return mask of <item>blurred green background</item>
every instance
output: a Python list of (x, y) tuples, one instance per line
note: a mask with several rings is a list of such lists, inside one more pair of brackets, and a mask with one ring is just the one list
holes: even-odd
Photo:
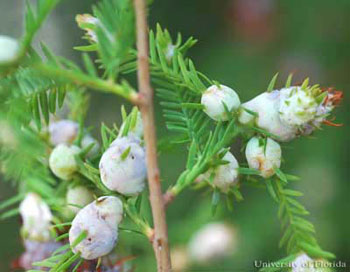
[[(290, 185), (306, 193), (302, 200), (311, 213), (310, 219), (316, 225), (317, 237), (324, 248), (336, 254), (339, 260), (350, 262), (350, 253), (349, 148), (349, 97), (346, 91), (350, 89), (350, 0), (331, 1), (327, 0), (195, 0), (155, 1), (150, 10), (152, 28), (159, 22), (174, 34), (179, 31), (185, 37), (194, 36), (200, 42), (189, 52), (199, 70), (226, 85), (233, 87), (239, 94), (242, 101), (246, 101), (265, 89), (273, 75), (279, 70), (282, 85), (289, 72), (294, 72), (297, 82), (310, 75), (312, 83), (319, 83), (324, 86), (333, 86), (345, 92), (345, 101), (336, 112), (336, 122), (346, 124), (341, 128), (325, 127), (310, 138), (299, 139), (289, 144), (284, 144), (284, 171), (301, 177), (301, 181)], [(220, 207), (215, 217), (211, 216), (210, 204), (211, 195), (186, 191), (168, 210), (169, 233), (172, 246), (185, 245), (195, 231), (206, 222), (215, 221), (228, 222), (235, 226), (238, 234), (237, 249), (229, 258), (199, 267), (194, 267), (195, 271), (254, 271), (253, 260), (275, 260), (284, 256), (284, 251), (278, 249), (278, 242), (281, 234), (276, 205), (265, 191), (243, 186), (244, 201), (235, 206), (234, 212), (229, 212), (224, 206)], [(80, 61), (80, 56), (71, 47), (85, 43), (80, 39), (82, 32), (76, 27), (75, 14), (89, 12), (94, 0), (79, 1), (63, 1), (49, 19), (48, 23), (42, 30), (39, 38), (51, 46), (56, 53)], [(21, 251), (18, 218), (0, 223), (0, 271), (10, 271), (9, 264)], [(120, 99), (94, 93), (88, 123), (97, 126), (102, 120), (108, 124), (120, 121)], [(23, 0), (2, 0), (0, 4), (0, 33), (20, 38), (22, 28)], [(152, 252), (146, 240), (140, 237), (121, 234), (122, 252), (128, 252), (132, 243), (131, 252), (140, 257), (135, 261), (140, 264), (136, 271), (154, 271)], [(165, 188), (175, 180), (184, 166), (184, 150), (177, 149), (161, 156), (161, 169)], [(14, 193), (9, 184), (0, 183), (0, 200)], [(161, 122), (160, 110), (157, 105), (158, 130), (159, 138), (166, 132)], [(232, 147), (240, 162), (244, 160), (237, 145)]]

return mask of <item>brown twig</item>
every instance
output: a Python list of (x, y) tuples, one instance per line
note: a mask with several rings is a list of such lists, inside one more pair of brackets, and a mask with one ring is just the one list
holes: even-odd
[(157, 158), (156, 139), (154, 115), (153, 92), (150, 82), (148, 47), (148, 27), (146, 15), (146, 0), (134, 0), (136, 18), (137, 38), (138, 60), (138, 84), (141, 102), (140, 109), (142, 116), (144, 128), (144, 135), (147, 161), (149, 189), (150, 193), (150, 201), (152, 210), (154, 225), (154, 233), (153, 246), (157, 262), (158, 272), (171, 272), (171, 267), (166, 218), (165, 209), (159, 176), (159, 172)]
[(172, 193), (174, 192), (168, 191), (164, 193), (163, 198), (164, 204), (167, 209), (168, 205), (172, 203), (172, 202), (175, 198), (176, 197), (175, 194)]

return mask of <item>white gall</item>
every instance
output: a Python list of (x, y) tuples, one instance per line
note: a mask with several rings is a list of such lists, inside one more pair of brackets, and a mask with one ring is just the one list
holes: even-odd
[(31, 240), (42, 241), (48, 241), (50, 238), (50, 233), (51, 221), (53, 217), (49, 207), (41, 198), (41, 197), (34, 193), (28, 193), (20, 204), (19, 209), (20, 214), (22, 218), (23, 224), (23, 230), (24, 234), (27, 238)]
[(49, 126), (50, 142), (55, 146), (59, 145), (60, 144), (71, 144), (76, 138), (78, 134), (79, 129), (79, 125), (75, 122), (70, 120), (59, 120), (61, 121), (51, 122)]
[(88, 189), (84, 186), (75, 186), (77, 187), (72, 187), (68, 189), (66, 197), (66, 201), (69, 208), (73, 213), (77, 213), (80, 209), (84, 207), (88, 204), (92, 202), (94, 199), (93, 193)]
[(237, 240), (236, 235), (235, 229), (223, 223), (209, 223), (201, 228), (191, 239), (188, 247), (189, 251), (189, 255), (194, 262), (203, 263), (210, 261), (214, 259), (221, 258), (231, 254), (235, 249)]
[(18, 41), (10, 37), (2, 35), (0, 35), (0, 62), (9, 62), (15, 60), (18, 54), (19, 50), (19, 46)]
[(281, 121), (290, 126), (302, 126), (309, 122), (315, 118), (318, 106), (314, 97), (306, 90), (299, 87), (292, 87), (288, 88), (280, 89), (280, 101), (279, 110)]
[(60, 178), (64, 180), (70, 180), (73, 176), (77, 170), (78, 168), (75, 158), (75, 155), (79, 153), (80, 149), (76, 146), (68, 146), (64, 144), (59, 144), (61, 145), (56, 146), (51, 153), (49, 160), (49, 162), (50, 168), (55, 175)]
[(224, 103), (226, 106), (228, 111), (231, 112), (237, 109), (240, 105), (240, 101), (239, 97), (236, 92), (232, 89), (226, 86), (222, 85), (219, 87), (215, 85), (212, 85), (203, 93), (201, 99), (201, 103), (204, 107), (204, 110), (207, 115), (214, 120), (219, 121), (226, 121), (230, 119), (225, 108)]
[(228, 192), (228, 190), (238, 182), (238, 175), (239, 177), (238, 169), (239, 165), (236, 159), (231, 152), (227, 152), (222, 159), (223, 160), (229, 162), (226, 164), (220, 165), (214, 168), (211, 168), (206, 172), (198, 177), (196, 181), (200, 181), (204, 179), (210, 182), (218, 188), (223, 192)]
[(275, 141), (269, 138), (265, 139), (257, 137), (252, 137), (249, 141), (246, 147), (246, 151), (245, 152), (249, 167), (253, 169), (259, 170), (262, 177), (266, 178), (270, 177), (275, 174), (275, 168), (279, 168), (281, 164), (281, 148), (279, 144)]
[(125, 195), (135, 195), (143, 191), (145, 184), (145, 179), (147, 174), (145, 154), (144, 148), (132, 138), (123, 137), (115, 140), (102, 156), (99, 164), (101, 179), (105, 186), (109, 189)]
[[(251, 123), (277, 136), (279, 141), (286, 142), (284, 141), (289, 141), (295, 137), (297, 130), (296, 128), (289, 126), (285, 124), (281, 121), (279, 112), (280, 98), (280, 91), (273, 91), (271, 92), (266, 92), (259, 95), (247, 102), (242, 104), (241, 108), (242, 107), (239, 118), (239, 122), (243, 124), (247, 124)], [(254, 112), (258, 116), (255, 116), (244, 109)]]
[(95, 259), (106, 255), (110, 253), (116, 245), (118, 237), (118, 225), (121, 221), (123, 217), (123, 204), (119, 198), (112, 196), (104, 196), (91, 203), (80, 210), (72, 222), (71, 228), (69, 232), (69, 240), (71, 247), (78, 237), (84, 232), (86, 233), (87, 237), (71, 250), (75, 253), (80, 252), (82, 258), (89, 260)]

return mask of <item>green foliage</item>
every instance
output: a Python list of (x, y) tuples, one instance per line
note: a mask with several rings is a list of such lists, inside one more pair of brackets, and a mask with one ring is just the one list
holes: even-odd
[[(175, 44), (174, 44), (168, 31), (163, 29), (157, 24), (157, 32), (150, 31), (150, 61), (153, 78), (153, 82), (160, 87), (156, 88), (157, 95), (161, 100), (161, 104), (166, 122), (166, 125), (170, 132), (179, 134), (178, 138), (171, 142), (175, 144), (190, 143), (193, 139), (198, 151), (201, 151), (208, 137), (210, 128), (212, 124), (211, 119), (206, 116), (202, 109), (200, 102), (201, 93), (206, 89), (206, 86), (200, 78), (200, 73), (197, 72), (192, 61), (184, 56), (188, 49), (193, 46), (197, 41), (192, 38), (190, 38), (182, 44), (182, 39), (179, 33)], [(213, 84), (213, 81), (207, 80), (209, 84)]]
[(207, 141), (206, 141), (202, 152), (196, 154), (196, 156), (193, 155), (194, 152), (192, 148), (194, 148), (192, 143), (191, 157), (189, 156), (187, 164), (187, 168), (179, 177), (175, 184), (170, 190), (175, 195), (179, 194), (182, 190), (193, 183), (197, 177), (207, 171), (211, 167), (215, 167), (221, 164), (225, 164), (226, 162), (221, 160), (223, 156), (224, 156), (228, 149), (225, 149), (231, 142), (233, 138), (239, 134), (240, 130), (235, 124), (235, 120), (232, 120), (229, 124), (218, 123), (213, 133), (211, 131), (209, 134)]
[[(150, 61), (153, 78), (153, 82), (157, 85), (156, 92), (161, 101), (160, 103), (163, 108), (163, 112), (168, 130), (174, 134), (180, 135), (170, 143), (174, 144), (186, 144), (189, 149), (189, 154), (187, 164), (187, 168), (179, 177), (173, 188), (170, 189), (173, 194), (177, 194), (186, 187), (192, 184), (199, 175), (203, 173), (211, 166), (215, 166), (223, 164), (218, 153), (225, 154), (222, 150), (228, 146), (233, 138), (239, 133), (240, 129), (236, 124), (234, 117), (228, 124), (218, 123), (214, 126), (213, 122), (203, 111), (203, 107), (200, 103), (202, 93), (207, 89), (208, 85), (218, 84), (196, 70), (194, 65), (191, 59), (185, 57), (187, 50), (193, 46), (197, 41), (192, 38), (190, 38), (182, 44), (182, 39), (180, 33), (175, 44), (174, 44), (168, 31), (157, 25), (157, 32), (150, 31)], [(218, 204), (215, 200), (214, 207)], [(213, 197), (216, 201), (219, 198)]]
[(287, 247), (287, 252), (291, 254), (301, 252), (301, 251), (305, 252), (310, 256), (316, 258), (335, 258), (333, 254), (321, 250), (314, 236), (315, 229), (312, 223), (306, 220), (303, 216), (307, 215), (310, 213), (294, 198), (302, 196), (302, 193), (289, 189), (285, 189), (282, 182), (276, 179), (277, 194), (279, 201), (279, 216), (284, 230), (284, 234), (279, 245)]
[(267, 92), (269, 92), (273, 91), (275, 86), (278, 75), (278, 73), (276, 73), (269, 84), (267, 90)]
[[(79, 25), (82, 29), (87, 31), (87, 35), (84, 36), (92, 45), (75, 47), (75, 49), (86, 52), (97, 51), (99, 57), (98, 61), (105, 70), (106, 77), (110, 79), (116, 79), (120, 71), (119, 70), (121, 64), (130, 56), (130, 52), (135, 41), (135, 21), (132, 1), (128, 0), (105, 0), (99, 2), (93, 9), (93, 16), (86, 14), (82, 15), (78, 15), (77, 20)], [(87, 58), (85, 57), (84, 61), (86, 62)], [(91, 68), (93, 67), (89, 64)]]
[(119, 67), (128, 55), (131, 48), (134, 43), (135, 32), (134, 21), (134, 12), (131, 0), (103, 0), (93, 10), (94, 15), (96, 16), (100, 23), (101, 24), (97, 24), (96, 32), (98, 43), (98, 51), (101, 63), (106, 70), (107, 78), (115, 78), (119, 72)]
[[(182, 44), (182, 39), (180, 33), (175, 44), (172, 41), (170, 35), (166, 29), (164, 32), (158, 24), (156, 34), (152, 31), (150, 31), (150, 60), (152, 71), (155, 76), (162, 76), (171, 82), (171, 84), (181, 88), (185, 87), (190, 91), (199, 96), (206, 88), (206, 84), (214, 85), (215, 84), (202, 74), (196, 71), (194, 64), (191, 59), (185, 57), (187, 50), (193, 46), (197, 42), (192, 37)], [(201, 78), (204, 78), (205, 84)]]
[(103, 146), (103, 150), (106, 150), (117, 136), (118, 135), (118, 131), (116, 127), (115, 127), (112, 129), (108, 128), (105, 124), (102, 123), (101, 128), (101, 137)]
[[(288, 178), (284, 174), (284, 178), (277, 177), (267, 183), (267, 188), (271, 196), (279, 204), (278, 216), (281, 222), (283, 234), (278, 247), (286, 247), (288, 255), (287, 258), (278, 261), (275, 263), (286, 264), (294, 260), (298, 254), (304, 252), (309, 256), (315, 259), (333, 259), (336, 257), (332, 253), (322, 250), (320, 246), (319, 246), (315, 237), (315, 229), (312, 223), (305, 218), (305, 216), (310, 214), (301, 203), (295, 199), (304, 195), (298, 191), (286, 188)], [(262, 271), (284, 271), (280, 268), (273, 267), (262, 269)]]
[(120, 136), (127, 136), (129, 132), (135, 129), (138, 121), (138, 117), (140, 114), (140, 113), (137, 107), (134, 107), (128, 116), (126, 112), (124, 106), (122, 106), (121, 111), (123, 112), (121, 112), (123, 119), (123, 124), (120, 128)]
[(23, 40), (23, 47), (25, 48), (29, 48), (31, 44), (32, 40), (34, 36), (41, 26), (47, 17), (48, 15), (55, 7), (60, 1), (61, 0), (38, 0), (36, 1), (36, 5), (34, 8), (33, 5), (28, 1), (26, 2), (27, 6), (27, 10), (25, 16), (25, 28), (26, 32), (24, 37)]
[(40, 130), (42, 123), (42, 118), (47, 125), (50, 119), (49, 114), (55, 114), (57, 109), (63, 106), (64, 99), (69, 85), (61, 84), (41, 75), (36, 71), (30, 68), (19, 68), (16, 72), (4, 80), (8, 84), (8, 88), (11, 89), (11, 93), (15, 99), (22, 99), (28, 104), (28, 111), (32, 113), (33, 119)]
[(46, 153), (47, 144), (41, 140), (39, 134), (30, 126), (31, 115), (26, 113), (27, 103), (25, 99), (15, 98), (3, 101), (0, 113), (0, 118), (2, 135), (0, 143), (1, 156), (0, 154), (1, 165), (5, 178), (23, 185), (20, 187), (22, 191), (31, 190), (39, 192), (45, 196), (49, 196), (52, 192), (51, 186), (56, 183), (50, 175), (46, 165), (43, 163)]
[(21, 40), (20, 49), (15, 59), (7, 63), (2, 63), (0, 66), (0, 76), (8, 74), (13, 72), (21, 64), (22, 60), (27, 61), (26, 56), (33, 52), (32, 46), (32, 42), (35, 35), (43, 24), (49, 13), (53, 10), (60, 0), (37, 0), (35, 7), (29, 1), (26, 1), (25, 24), (25, 30), (24, 35)]
[[(215, 84), (216, 82), (211, 80), (196, 70), (191, 60), (184, 57), (181, 46), (177, 41), (170, 54), (168, 50), (172, 43), (169, 33), (158, 25), (156, 36), (151, 30), (150, 35), (150, 61), (155, 84), (160, 87), (156, 89), (157, 95), (161, 101), (168, 131), (180, 134), (179, 140), (173, 143), (189, 144), (189, 152), (187, 169), (181, 174), (173, 187), (169, 190), (172, 194), (176, 195), (186, 187), (192, 184), (199, 175), (203, 173), (211, 166), (215, 165), (219, 151), (226, 147), (242, 129), (247, 133), (247, 128), (238, 128), (234, 119), (226, 126), (218, 122), (213, 134), (209, 133), (212, 122), (203, 112), (200, 102), (201, 93), (206, 89), (206, 84)], [(288, 257), (278, 262), (287, 262), (293, 260), (298, 253), (304, 252), (315, 258), (334, 258), (333, 254), (323, 251), (319, 246), (314, 236), (314, 228), (312, 224), (301, 216), (308, 214), (304, 207), (292, 197), (300, 196), (299, 192), (283, 188), (289, 179), (294, 180), (295, 178), (289, 175), (285, 175), (280, 169), (275, 169), (277, 180), (266, 180), (266, 185), (269, 193), (280, 206), (279, 216), (282, 222), (284, 233), (279, 246), (287, 245)], [(220, 199), (220, 193), (214, 188), (212, 200), (212, 205), (214, 214)], [(232, 203), (229, 195), (234, 195), (238, 201), (242, 200), (239, 189), (235, 188), (227, 197), (229, 208)], [(249, 169), (240, 168), (240, 174), (257, 175), (260, 172)], [(268, 137), (275, 136), (262, 129), (251, 127), (253, 131)], [(270, 82), (267, 90), (272, 91), (276, 83), (278, 72)], [(188, 40), (186, 50), (194, 44), (192, 39)], [(292, 75), (287, 78), (286, 86), (291, 85)], [(308, 82), (302, 84), (308, 87)]]

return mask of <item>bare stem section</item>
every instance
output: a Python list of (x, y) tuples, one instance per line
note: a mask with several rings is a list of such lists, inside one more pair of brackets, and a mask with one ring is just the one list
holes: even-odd
[(146, 0), (134, 0), (136, 17), (137, 37), (138, 61), (138, 82), (141, 102), (140, 105), (140, 109), (142, 116), (144, 128), (144, 134), (146, 150), (148, 173), (148, 179), (150, 194), (150, 201), (152, 210), (154, 225), (154, 231), (153, 246), (157, 261), (158, 272), (171, 272), (171, 267), (165, 209), (160, 181), (158, 164), (157, 159), (155, 123), (154, 114), (153, 91), (150, 83), (150, 79), (148, 49), (148, 27), (146, 15)]

